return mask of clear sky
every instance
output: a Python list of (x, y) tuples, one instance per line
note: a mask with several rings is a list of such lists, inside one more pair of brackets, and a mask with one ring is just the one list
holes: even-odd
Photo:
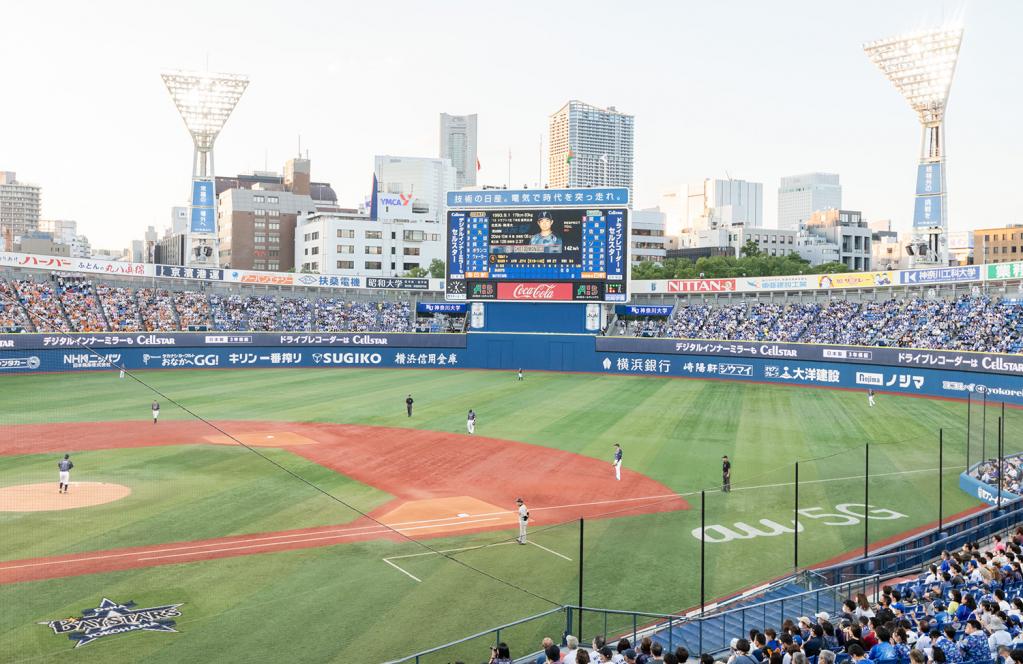
[(124, 247), (149, 225), (167, 226), (171, 206), (185, 203), (189, 186), (192, 143), (159, 77), (164, 69), (210, 69), (248, 74), (251, 84), (216, 144), (216, 168), (221, 175), (268, 167), (277, 171), (302, 146), (312, 158), (313, 179), (331, 182), (344, 204), (359, 204), (369, 192), (374, 154), (437, 156), (439, 112), (479, 113), (480, 182), (504, 184), (511, 150), (513, 186), (536, 181), (547, 117), (572, 97), (636, 115), (635, 193), (638, 206), (656, 205), (661, 192), (685, 182), (728, 176), (764, 182), (766, 224), (775, 225), (777, 180), (784, 175), (820, 170), (841, 174), (845, 208), (861, 209), (869, 220), (890, 218), (902, 229), (909, 225), (920, 134), (914, 112), (861, 52), (864, 42), (958, 18), (966, 30), (948, 110), (947, 143), (951, 230), (1023, 221), (1012, 165), (1023, 147), (1018, 125), (1023, 101), (1023, 56), (1015, 45), (1023, 27), (1023, 3), (1016, 0), (848, 0), (651, 1), (379, 2), (90, 2), (6, 0), (0, 51), (0, 170), (16, 170), (20, 179), (43, 185), (43, 217), (76, 219), (95, 247)]

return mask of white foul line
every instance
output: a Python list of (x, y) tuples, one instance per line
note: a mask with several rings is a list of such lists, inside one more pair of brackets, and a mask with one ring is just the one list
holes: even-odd
[(392, 562), (386, 558), (382, 558), (383, 561), (404, 574), (416, 581), (421, 583), (423, 581)]
[(528, 541), (528, 543), (538, 547), (552, 554), (562, 558), (567, 561), (571, 562), (572, 559), (564, 555), (536, 543), (532, 541)]

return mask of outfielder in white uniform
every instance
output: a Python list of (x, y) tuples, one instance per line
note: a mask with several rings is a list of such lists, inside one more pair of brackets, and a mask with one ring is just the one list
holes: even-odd
[(153, 423), (156, 424), (159, 416), (160, 410), (160, 406), (158, 402), (154, 401), (151, 406), (152, 412)]
[(527, 524), (529, 517), (529, 513), (527, 508), (524, 503), (523, 499), (519, 498), (516, 501), (518, 508), (519, 534), (517, 540), (519, 544), (524, 545), (527, 543)]
[(469, 434), (474, 434), (475, 430), (476, 419), (476, 415), (472, 409), (469, 409), (467, 417), (467, 430)]
[(64, 458), (58, 462), (59, 478), (58, 493), (67, 493), (70, 482), (70, 471), (73, 467), (73, 463), (69, 460), (69, 455), (65, 454)]
[(874, 407), (875, 405), (875, 397), (874, 392), (872, 389), (868, 389), (868, 403), (870, 407)]
[(623, 454), (620, 444), (615, 443), (614, 447), (615, 447), (613, 463), (615, 471), (616, 480), (620, 481), (621, 477), (621, 469)]

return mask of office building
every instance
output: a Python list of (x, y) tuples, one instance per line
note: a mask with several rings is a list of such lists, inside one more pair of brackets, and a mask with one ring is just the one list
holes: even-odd
[(686, 228), (696, 230), (711, 230), (736, 226), (743, 226), (749, 228), (759, 228), (763, 226), (763, 183), (734, 179), (706, 179), (700, 183), (689, 184), (686, 206), (687, 221)]
[(657, 207), (635, 211), (630, 214), (629, 224), (631, 257), (632, 263), (647, 262), (662, 263), (666, 256), (666, 241), (665, 232), (666, 216)]
[(817, 172), (783, 177), (778, 190), (778, 229), (799, 229), (808, 222), (813, 212), (831, 209), (840, 209), (842, 205), (842, 192), (838, 174)]
[(870, 271), (872, 263), (872, 233), (866, 222), (862, 219), (862, 213), (858, 211), (832, 209), (814, 212), (806, 225), (806, 231), (810, 234), (820, 237), (837, 246), (839, 251), (838, 260), (843, 263), (852, 271)]
[(474, 187), (476, 183), (478, 153), (477, 148), (477, 115), (452, 115), (445, 113), (440, 113), (440, 158), (449, 160), (455, 170), (455, 187), (459, 189), (466, 187)]
[(74, 258), (87, 258), (91, 256), (91, 246), (87, 237), (78, 233), (77, 222), (73, 220), (46, 220), (40, 219), (37, 230), (51, 235), (54, 242), (68, 247), (68, 256)]
[(41, 186), (18, 181), (15, 172), (0, 171), (0, 248), (13, 249), (14, 242), (23, 235), (37, 230), (41, 212)]
[(633, 188), (634, 116), (619, 112), (614, 106), (603, 109), (572, 99), (549, 118), (549, 186), (553, 188), (604, 186)]
[(445, 245), (442, 225), (433, 221), (419, 220), (385, 219), (372, 220), (367, 210), (336, 209), (301, 215), (296, 230), (294, 263), (296, 271), (330, 275), (356, 275), (386, 277), (402, 276), (418, 268), (428, 269), (432, 260), (445, 260)]
[(974, 263), (997, 263), (1017, 261), (1023, 260), (1023, 224), (1014, 224), (1002, 227), (978, 229), (973, 231), (973, 247)]
[(329, 183), (311, 183), (311, 165), (309, 159), (295, 158), (286, 163), (283, 175), (265, 172), (216, 179), (220, 266), (237, 269), (287, 271), (294, 267), (295, 243), (295, 229), (299, 215), (337, 207), (337, 197)]
[(442, 222), (446, 213), (447, 192), (455, 189), (456, 179), (456, 170), (447, 159), (377, 155), (375, 159), (374, 173), (377, 179), (377, 219), (411, 218), (413, 213), (436, 222)]

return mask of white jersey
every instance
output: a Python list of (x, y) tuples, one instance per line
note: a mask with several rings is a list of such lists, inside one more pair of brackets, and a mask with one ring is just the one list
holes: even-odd
[(528, 512), (527, 508), (524, 504), (520, 504), (518, 508), (519, 521), (523, 522), (527, 521)]

